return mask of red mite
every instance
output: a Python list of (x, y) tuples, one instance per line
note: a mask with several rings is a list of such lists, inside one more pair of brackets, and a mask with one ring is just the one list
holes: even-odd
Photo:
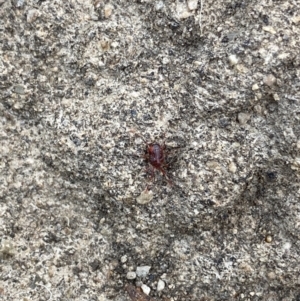
[(171, 182), (167, 174), (165, 169), (169, 166), (166, 162), (166, 147), (164, 142), (163, 145), (161, 145), (157, 143), (150, 143), (152, 144), (147, 144), (146, 154), (145, 155), (145, 159), (149, 162), (152, 167), (152, 169), (150, 166), (149, 170), (151, 171), (152, 179), (154, 176), (154, 170), (156, 169), (162, 172), (163, 176), (168, 180), (169, 184), (171, 184)]

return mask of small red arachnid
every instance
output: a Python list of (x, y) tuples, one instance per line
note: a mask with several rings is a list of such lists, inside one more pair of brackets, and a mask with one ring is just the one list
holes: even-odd
[(147, 169), (151, 172), (152, 179), (154, 177), (154, 173), (155, 169), (160, 171), (167, 180), (170, 185), (172, 183), (168, 176), (166, 172), (166, 167), (167, 169), (168, 165), (166, 161), (166, 156), (167, 152), (166, 150), (165, 141), (162, 145), (158, 143), (147, 143), (145, 158), (146, 160), (150, 165), (151, 166)]

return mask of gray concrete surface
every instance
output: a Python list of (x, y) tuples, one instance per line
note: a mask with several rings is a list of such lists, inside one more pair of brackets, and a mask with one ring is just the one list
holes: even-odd
[[(2, 0), (0, 4), (0, 116), (1, 120), (0, 169), (0, 300), (94, 300), (143, 301), (147, 299), (143, 293), (128, 295), (128, 287), (133, 291), (139, 286), (155, 300), (265, 300), (300, 300), (299, 230), (300, 226), (299, 180), (300, 160), (300, 117), (299, 64), (300, 10), (299, 1), (246, 1), (178, 0), (96, 1)], [(146, 171), (148, 163), (142, 158), (147, 144), (166, 140), (168, 171), (172, 185), (157, 171), (153, 180)]]

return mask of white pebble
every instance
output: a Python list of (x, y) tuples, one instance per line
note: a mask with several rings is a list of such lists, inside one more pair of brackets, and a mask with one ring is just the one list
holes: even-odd
[(165, 282), (162, 280), (160, 278), (157, 284), (157, 290), (158, 292), (161, 291), (165, 288)]
[(169, 64), (170, 60), (166, 57), (165, 57), (162, 59), (162, 63), (165, 65)]
[(34, 22), (38, 17), (39, 15), (39, 11), (35, 9), (32, 9), (28, 11), (27, 14), (27, 22), (30, 23)]
[(231, 56), (230, 54), (228, 58), (230, 65), (236, 65), (237, 64), (239, 60), (237, 56), (233, 54)]
[(237, 169), (237, 167), (234, 162), (230, 162), (228, 168), (231, 173), (235, 173)]
[(144, 294), (149, 295), (150, 291), (151, 291), (150, 287), (146, 286), (148, 285), (142, 284), (141, 288), (144, 293)]
[(153, 196), (153, 192), (150, 190), (147, 189), (147, 188), (136, 198), (137, 202), (137, 203), (142, 204), (146, 204), (150, 202), (152, 200)]
[(276, 93), (273, 94), (273, 99), (278, 102), (280, 99), (278, 94)]
[(263, 29), (263, 30), (272, 34), (276, 34), (276, 30), (271, 26), (265, 26), (261, 28)]
[(270, 74), (266, 76), (263, 79), (264, 84), (270, 87), (272, 87), (275, 83), (276, 85), (276, 79), (274, 75)]
[(121, 258), (121, 263), (123, 263), (127, 262), (127, 255), (123, 255)]
[(165, 6), (163, 1), (158, 1), (155, 6), (155, 9), (158, 11), (163, 9), (164, 7)]
[(140, 266), (136, 268), (136, 275), (139, 277), (146, 277), (148, 274), (150, 270), (151, 266)]
[(198, 1), (199, 0), (188, 0), (187, 3), (189, 10), (193, 10), (197, 9)]
[(126, 278), (130, 280), (132, 280), (136, 278), (136, 273), (132, 271), (131, 271), (127, 273)]
[(265, 240), (267, 243), (271, 243), (272, 241), (273, 240), (271, 235), (267, 235), (265, 238)]
[(111, 15), (113, 10), (113, 6), (109, 4), (106, 4), (104, 8), (104, 12), (105, 18), (109, 18)]
[(238, 120), (241, 125), (242, 125), (246, 124), (249, 119), (250, 119), (250, 115), (245, 113), (239, 113), (238, 116)]

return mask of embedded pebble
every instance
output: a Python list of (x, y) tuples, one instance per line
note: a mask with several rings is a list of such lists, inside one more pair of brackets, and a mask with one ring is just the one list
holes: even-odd
[(265, 238), (265, 240), (267, 243), (271, 243), (272, 241), (273, 240), (271, 235), (267, 235)]
[(127, 273), (126, 278), (130, 280), (132, 280), (136, 278), (136, 273), (132, 271), (131, 271)]
[(193, 10), (197, 9), (198, 1), (199, 0), (188, 0), (187, 3), (189, 10)]
[(237, 168), (234, 162), (230, 162), (229, 166), (228, 167), (228, 168), (231, 173), (235, 173), (237, 169)]
[(232, 66), (237, 64), (239, 60), (237, 56), (233, 54), (234, 55), (229, 55), (228, 59), (230, 64), (231, 66), (232, 64)]
[(153, 192), (149, 190), (147, 188), (136, 198), (137, 202), (137, 203), (142, 204), (146, 204), (150, 202), (152, 200), (153, 196)]
[(273, 280), (274, 279), (276, 278), (276, 274), (272, 271), (273, 272), (270, 272), (267, 274), (268, 278)]
[(270, 74), (266, 76), (263, 79), (263, 83), (268, 86), (271, 87), (275, 84), (276, 84), (276, 77), (274, 75)]
[(158, 11), (163, 9), (164, 7), (165, 6), (163, 1), (158, 1), (157, 3), (156, 1), (155, 8), (157, 11)]
[(25, 94), (25, 86), (21, 84), (16, 84), (14, 87), (14, 92), (18, 94), (23, 94), (21, 95)]
[(158, 292), (161, 291), (165, 288), (165, 282), (162, 280), (160, 278), (157, 284), (157, 290)]
[(110, 17), (112, 13), (113, 7), (111, 4), (107, 4), (106, 6), (105, 4), (104, 10), (104, 14), (105, 18), (109, 18)]
[(278, 102), (280, 99), (278, 94), (276, 93), (275, 93), (272, 95), (274, 100)]
[(292, 16), (291, 21), (295, 24), (296, 24), (300, 23), (300, 15), (297, 15), (293, 17)]
[(127, 262), (127, 255), (123, 255), (121, 258), (121, 263), (123, 263)]
[(272, 34), (276, 34), (276, 33), (275, 29), (271, 26), (264, 26), (262, 29), (267, 32), (271, 33)]
[(254, 91), (258, 90), (259, 88), (258, 84), (253, 84), (252, 89)]
[(250, 115), (245, 113), (239, 113), (238, 116), (238, 120), (241, 125), (242, 125), (246, 124), (249, 119), (250, 119)]
[(34, 22), (37, 18), (39, 15), (39, 11), (35, 9), (30, 9), (27, 13), (27, 22), (30, 23)]
[(25, 0), (16, 0), (12, 2), (14, 3), (13, 4), (18, 8), (22, 8), (25, 3)]
[(151, 291), (150, 287), (144, 284), (142, 284), (141, 288), (144, 294), (149, 295), (150, 291)]
[(150, 270), (151, 266), (140, 266), (136, 268), (136, 275), (139, 277), (146, 277), (148, 274)]

